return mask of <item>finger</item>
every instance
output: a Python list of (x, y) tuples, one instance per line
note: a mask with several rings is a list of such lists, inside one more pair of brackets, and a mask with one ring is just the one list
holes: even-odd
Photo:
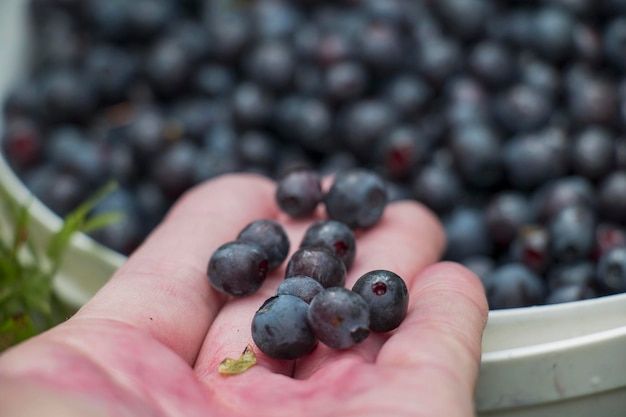
[(382, 347), (377, 357), (377, 364), (388, 367), (419, 370), (415, 373), (414, 383), (422, 389), (426, 386), (435, 387), (432, 392), (433, 403), (446, 404), (455, 409), (440, 415), (462, 415), (459, 410), (468, 409), (472, 406), (474, 386), (479, 370), (482, 334), (487, 320), (488, 308), (483, 286), (474, 274), (457, 264), (444, 262), (434, 265), (421, 273), (410, 288), (410, 305), (408, 315), (397, 330)]
[[(444, 233), (438, 221), (431, 212), (415, 202), (404, 201), (391, 204), (386, 210), (382, 219), (376, 227), (359, 233), (357, 240), (357, 257), (345, 285), (349, 289), (359, 277), (370, 271), (378, 269), (386, 269), (394, 272), (404, 279), (409, 288), (413, 285), (413, 281), (423, 269), (437, 261), (442, 253), (445, 243)], [(334, 361), (345, 359), (349, 355), (355, 355), (367, 362), (373, 362), (388, 335), (372, 333), (364, 342), (347, 350), (336, 350), (322, 345), (311, 355), (298, 363), (294, 378), (307, 379), (320, 368), (332, 366)]]
[(206, 273), (206, 267), (211, 253), (220, 245), (235, 238), (240, 230), (251, 221), (261, 218), (272, 218), (277, 215), (273, 182), (260, 176), (243, 174), (225, 176), (200, 185), (183, 196), (160, 225), (102, 289), (76, 314), (76, 319), (96, 318), (122, 321), (147, 332), (192, 364), (209, 327), (226, 298), (210, 287)]

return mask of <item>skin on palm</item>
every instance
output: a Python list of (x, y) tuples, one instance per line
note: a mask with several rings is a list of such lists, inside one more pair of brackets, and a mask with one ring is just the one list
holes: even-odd
[[(216, 247), (233, 238), (244, 225), (258, 218), (275, 218), (284, 225), (292, 242), (299, 242), (310, 223), (324, 215), (320, 209), (315, 219), (291, 220), (279, 212), (273, 200), (274, 183), (257, 176), (240, 174), (213, 180), (187, 193), (153, 234), (99, 293), (68, 322), (3, 354), (0, 358), (0, 385), (19, 383), (24, 398), (31, 387), (46, 392), (69, 409), (89, 406), (105, 415), (183, 416), (316, 415), (472, 416), (472, 396), (480, 358), (480, 338), (488, 312), (481, 284), (473, 274), (453, 263), (434, 264), (444, 247), (443, 232), (432, 214), (412, 201), (390, 204), (378, 226), (357, 234), (359, 253), (348, 277), (347, 288), (366, 271), (383, 268), (391, 270), (406, 278), (410, 293), (409, 313), (399, 328), (390, 333), (373, 335), (361, 344), (342, 352), (319, 345), (312, 354), (293, 362), (270, 359), (256, 349), (258, 364), (241, 375), (225, 377), (216, 372), (218, 363), (226, 357), (237, 357), (251, 340), (250, 323), (254, 313), (284, 277), (284, 266), (271, 274), (257, 294), (232, 300), (210, 288), (204, 270), (209, 256)], [(0, 396), (0, 411), (14, 403), (19, 396)], [(33, 402), (21, 400), (23, 415), (39, 415), (28, 410)]]

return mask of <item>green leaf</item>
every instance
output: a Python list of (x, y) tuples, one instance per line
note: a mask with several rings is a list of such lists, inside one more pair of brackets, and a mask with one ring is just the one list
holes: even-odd
[(13, 235), (13, 242), (11, 250), (11, 256), (17, 256), (17, 254), (22, 245), (27, 242), (28, 236), (28, 229), (30, 221), (29, 206), (24, 205), (17, 211), (17, 215), (15, 219), (15, 225)]
[(0, 231), (0, 352), (8, 347), (59, 323), (72, 314), (55, 296), (52, 287), (53, 280), (61, 264), (63, 257), (75, 232), (92, 231), (122, 219), (122, 213), (112, 212), (89, 217), (91, 210), (118, 185), (114, 182), (110, 182), (99, 190), (94, 195), (65, 217), (62, 227), (51, 237), (43, 251), (39, 250), (30, 235), (30, 203), (21, 206), (10, 198), (5, 189), (0, 188), (0, 201), (10, 221), (10, 227)]
[(0, 323), (0, 352), (35, 335), (37, 334), (37, 330), (31, 319), (28, 316), (22, 315), (8, 318)]
[(247, 345), (245, 349), (239, 358), (235, 359), (230, 358), (226, 358), (219, 364), (218, 368), (218, 372), (223, 375), (234, 375), (239, 374), (244, 372), (256, 364), (257, 360), (256, 356), (253, 349), (251, 345)]
[(86, 220), (81, 229), (82, 232), (87, 233), (100, 229), (114, 223), (121, 221), (125, 218), (125, 213), (120, 211), (114, 211), (96, 215)]
[(117, 183), (113, 181), (107, 184), (99, 190), (90, 198), (65, 217), (63, 226), (51, 239), (48, 245), (46, 252), (55, 267), (52, 270), (56, 270), (60, 264), (62, 255), (67, 248), (74, 233), (83, 231), (89, 214), (93, 208), (117, 187)]

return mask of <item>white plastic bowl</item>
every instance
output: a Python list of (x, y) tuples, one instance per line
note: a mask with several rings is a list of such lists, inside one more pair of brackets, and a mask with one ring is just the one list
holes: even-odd
[[(476, 405), (479, 416), (510, 417), (622, 417), (626, 416), (626, 294), (558, 305), (496, 311), (491, 312), (483, 340), (483, 354), (480, 375), (476, 391)], [(78, 307), (93, 295), (125, 260), (124, 256), (106, 248), (84, 235), (77, 235), (73, 241), (64, 266), (55, 283), (55, 291), (68, 304)], [(28, 29), (25, 15), (27, 0), (0, 0), (0, 102), (3, 102), (8, 87), (24, 73), (27, 66)], [(36, 199), (32, 201), (33, 235), (41, 242), (45, 242), (60, 225), (60, 219)], [(6, 188), (17, 202), (26, 203), (32, 200), (31, 194), (14, 174), (0, 154), (0, 187)]]

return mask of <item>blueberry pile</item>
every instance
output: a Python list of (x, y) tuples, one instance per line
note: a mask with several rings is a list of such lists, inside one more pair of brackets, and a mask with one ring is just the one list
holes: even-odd
[[(385, 187), (382, 178), (374, 172), (363, 168), (348, 170), (335, 178), (329, 191), (323, 194), (320, 175), (308, 168), (298, 167), (287, 173), (278, 181), (275, 198), (280, 209), (293, 218), (311, 217), (320, 204), (325, 204), (328, 219), (315, 221), (307, 228), (299, 247), (288, 259), (283, 280), (278, 286), (274, 295), (263, 303), (253, 317), (251, 327), (252, 338), (259, 349), (269, 356), (278, 359), (296, 359), (313, 351), (319, 341), (333, 349), (346, 349), (362, 342), (373, 332), (388, 332), (398, 327), (406, 315), (408, 308), (408, 289), (402, 278), (389, 270), (375, 270), (362, 275), (350, 289), (345, 288), (347, 272), (356, 257), (356, 238), (353, 230), (373, 227), (378, 223), (386, 205)], [(210, 257), (207, 270), (208, 281), (217, 290), (230, 296), (243, 296), (252, 294), (260, 288), (270, 271), (277, 269), (287, 258), (291, 243), (283, 227), (276, 220), (260, 219), (245, 226), (234, 241), (228, 242), (217, 248)], [(352, 205), (360, 207), (356, 212), (352, 210)], [(348, 219), (349, 224), (336, 218)]]
[[(62, 216), (87, 197), (91, 191), (113, 177), (122, 186), (96, 210), (124, 210), (126, 220), (99, 231), (92, 237), (121, 253), (129, 254), (159, 221), (172, 203), (192, 185), (228, 172), (255, 172), (277, 180), (294, 167), (308, 167), (323, 175), (355, 168), (373, 170), (382, 176), (388, 195), (370, 195), (373, 206), (381, 199), (416, 199), (432, 209), (442, 221), (449, 241), (444, 258), (463, 263), (483, 279), (491, 309), (568, 302), (626, 291), (626, 140), (623, 136), (626, 119), (626, 2), (620, 0), (296, 0), (31, 0), (34, 37), (31, 69), (25, 81), (12, 89), (2, 107), (6, 128), (1, 137), (3, 154), (26, 185), (49, 207)], [(316, 181), (301, 172), (285, 185), (281, 208), (295, 217), (306, 217), (320, 194), (297, 195)], [(372, 210), (360, 210), (349, 197), (337, 197), (327, 212), (351, 227), (368, 226)]]

